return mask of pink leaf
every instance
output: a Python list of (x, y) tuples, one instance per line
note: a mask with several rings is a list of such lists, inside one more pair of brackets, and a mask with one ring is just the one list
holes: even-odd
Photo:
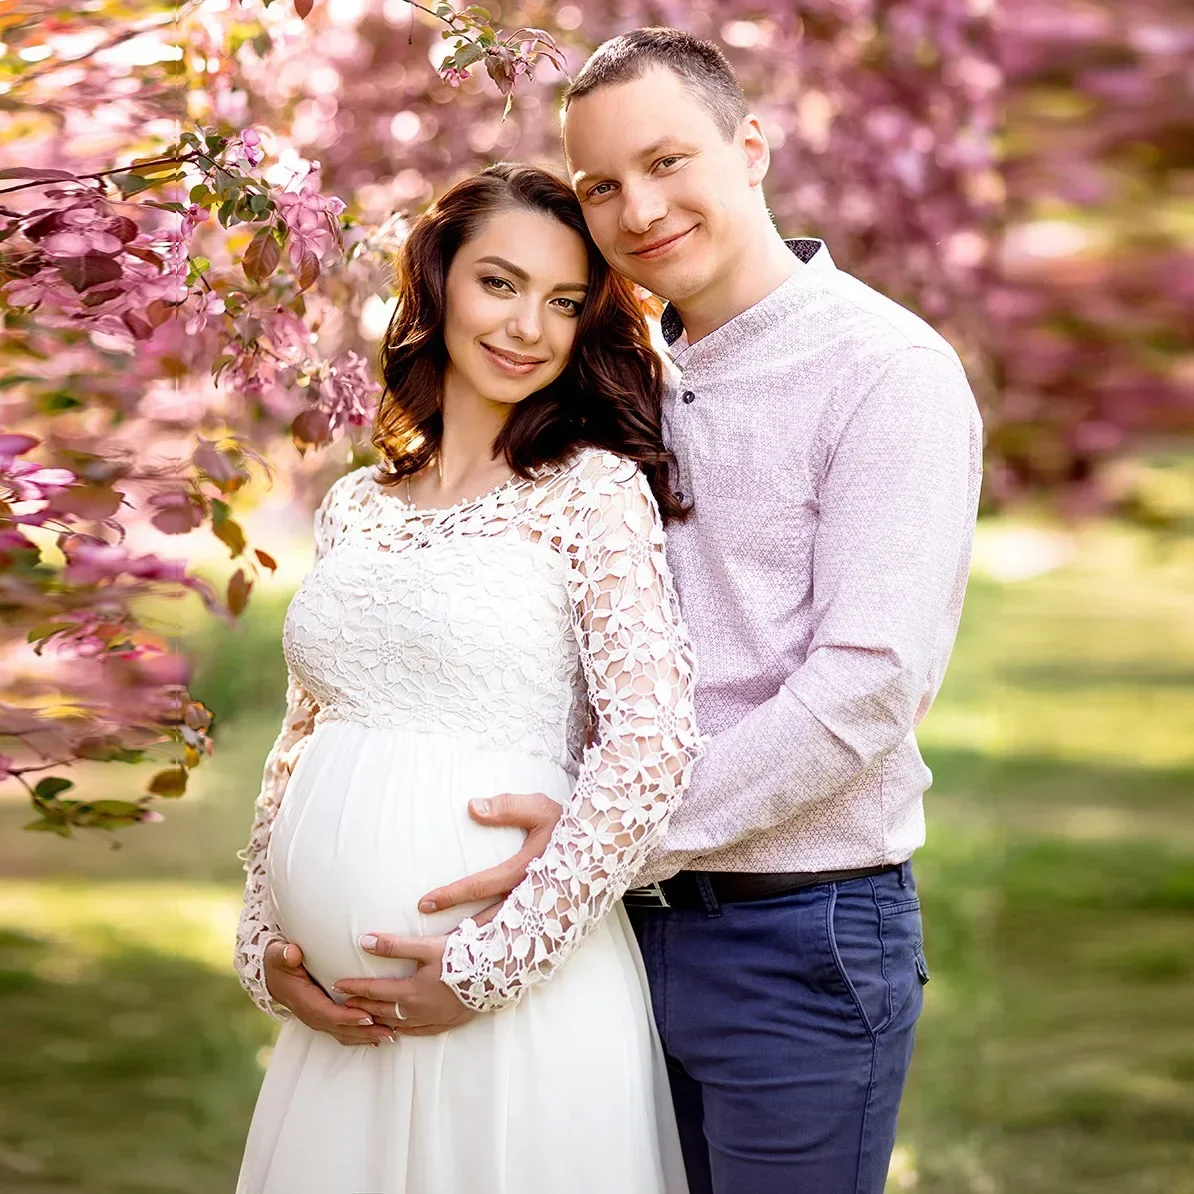
[(123, 276), (123, 271), (120, 266), (112, 257), (101, 254), (89, 253), (81, 257), (66, 259), (57, 262), (57, 266), (62, 276), (72, 288), (81, 293), (93, 286), (117, 280)]

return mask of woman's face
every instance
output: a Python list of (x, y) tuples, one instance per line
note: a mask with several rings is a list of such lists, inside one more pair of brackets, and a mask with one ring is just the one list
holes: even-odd
[(588, 258), (583, 238), (557, 220), (539, 212), (513, 208), (493, 215), (474, 238), (461, 246), (451, 264), (446, 281), (444, 339), (448, 355), (445, 386), (463, 386), (487, 401), (515, 404), (553, 382), (566, 367), (577, 332), (579, 313), (587, 290)]

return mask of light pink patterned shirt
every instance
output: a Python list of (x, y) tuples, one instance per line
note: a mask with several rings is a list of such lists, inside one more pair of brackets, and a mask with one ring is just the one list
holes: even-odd
[(676, 368), (664, 400), (665, 430), (680, 467), (677, 487), (696, 507), (689, 520), (669, 527), (667, 554), (697, 653), (697, 723), (710, 742), (669, 830), (638, 876), (642, 884), (688, 869), (776, 872), (857, 868), (906, 860), (925, 839), (922, 795), (931, 780), (913, 734), (940, 686), (961, 613), (981, 481), (982, 427), (974, 399), (956, 352), (920, 318), (836, 267), (822, 241), (797, 240), (788, 245), (806, 264), (763, 300), (690, 346), (672, 309), (662, 322)]

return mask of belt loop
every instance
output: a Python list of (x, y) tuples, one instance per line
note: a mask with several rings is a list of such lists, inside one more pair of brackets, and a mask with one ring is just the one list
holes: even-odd
[(899, 884), (901, 888), (907, 888), (910, 875), (911, 865), (909, 860), (905, 860), (899, 867), (898, 873), (899, 879)]
[(722, 917), (722, 911), (713, 889), (710, 876), (705, 872), (697, 872), (696, 877), (697, 885), (706, 914), (711, 917)]

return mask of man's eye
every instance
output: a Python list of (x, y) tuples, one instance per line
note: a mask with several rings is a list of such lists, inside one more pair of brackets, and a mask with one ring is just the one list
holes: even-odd
[(602, 183), (594, 186), (588, 192), (589, 198), (600, 197), (606, 193), (608, 193), (608, 189), (613, 185), (609, 183)]
[(682, 160), (679, 155), (671, 155), (660, 160), (658, 164), (660, 168), (668, 168), (672, 165)]

